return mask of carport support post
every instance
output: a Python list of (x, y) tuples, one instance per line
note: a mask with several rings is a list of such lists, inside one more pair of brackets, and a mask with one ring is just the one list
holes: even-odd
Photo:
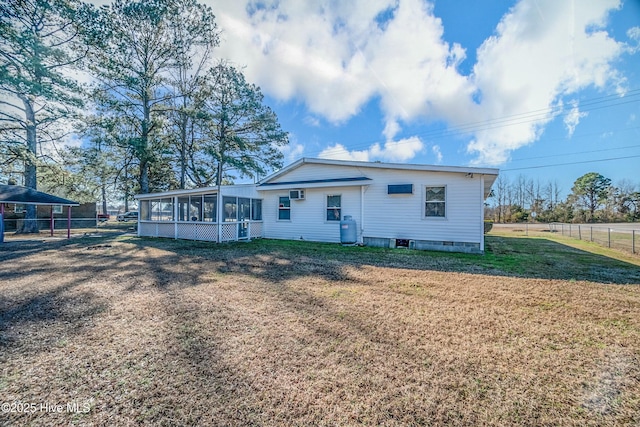
[(50, 236), (53, 237), (54, 233), (54, 220), (53, 207), (51, 204), (50, 209)]
[(0, 203), (0, 243), (4, 243), (4, 203)]
[(71, 206), (68, 206), (67, 223), (67, 238), (70, 239), (70, 235), (71, 219)]

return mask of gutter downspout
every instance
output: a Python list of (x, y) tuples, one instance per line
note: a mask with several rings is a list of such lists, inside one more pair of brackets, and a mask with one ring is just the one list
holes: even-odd
[(480, 238), (480, 249), (483, 254), (485, 249), (484, 240), (484, 184), (484, 179), (485, 181), (484, 175), (481, 175), (480, 180), (480, 202), (481, 200), (480, 207), (481, 210), (480, 215)]
[(364, 206), (365, 186), (361, 184), (361, 190), (360, 211), (360, 231), (359, 244), (363, 244), (364, 222)]

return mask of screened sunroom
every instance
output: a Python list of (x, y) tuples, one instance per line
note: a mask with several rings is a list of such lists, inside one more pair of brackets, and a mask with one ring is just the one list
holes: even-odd
[(254, 185), (235, 185), (187, 190), (183, 190), (135, 196), (139, 201), (139, 216), (138, 235), (142, 236), (222, 242), (253, 239), (263, 237), (262, 204)]

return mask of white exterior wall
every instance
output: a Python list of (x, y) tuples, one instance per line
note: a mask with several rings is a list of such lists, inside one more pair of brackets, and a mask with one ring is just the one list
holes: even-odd
[[(327, 195), (341, 195), (341, 216), (351, 215), (356, 222), (358, 233), (358, 238), (361, 242), (360, 224), (361, 225), (360, 207), (361, 209), (360, 198), (361, 193), (360, 186), (343, 187), (311, 188), (305, 190), (305, 200), (291, 200), (291, 221), (278, 220), (278, 212), (279, 196), (289, 196), (288, 190), (269, 190), (261, 191), (263, 200), (264, 238), (334, 242), (340, 242), (340, 226), (339, 221), (326, 221), (326, 201)], [(303, 188), (295, 186), (291, 188)]]
[[(367, 175), (374, 180), (365, 192), (364, 237), (375, 237), (437, 241), (481, 243), (484, 233), (481, 213), (483, 194), (481, 177), (467, 178), (464, 174), (376, 169), (371, 169)], [(446, 186), (446, 218), (425, 218), (426, 186)], [(413, 195), (391, 195), (387, 194), (389, 184), (413, 184)]]
[[(306, 201), (291, 201), (291, 221), (277, 221), (278, 196), (288, 196), (288, 189), (260, 191), (263, 195), (263, 214), (266, 238), (297, 239), (336, 242), (340, 240), (339, 225), (325, 221), (326, 194), (342, 194), (343, 215), (352, 215), (357, 224), (359, 242), (365, 237), (405, 239), (432, 241), (477, 243), (482, 249), (484, 241), (483, 208), (483, 177), (477, 173), (472, 179), (464, 173), (459, 173), (407, 170), (315, 164), (304, 164), (270, 183), (327, 179), (334, 178), (368, 177), (364, 190), (363, 217), (360, 213), (361, 187), (306, 188)], [(426, 186), (446, 186), (446, 218), (425, 218), (425, 200)], [(388, 184), (413, 184), (413, 195), (388, 195)], [(290, 189), (306, 187), (302, 185), (292, 184)]]

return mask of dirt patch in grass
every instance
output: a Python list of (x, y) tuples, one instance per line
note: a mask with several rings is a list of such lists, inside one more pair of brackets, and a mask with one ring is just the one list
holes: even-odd
[[(506, 247), (521, 243), (494, 241), (506, 253), (475, 257), (268, 241), (228, 245), (110, 237), (0, 249), (0, 403), (13, 404), (17, 411), (0, 413), (1, 425), (541, 425), (634, 425), (640, 423), (640, 286), (604, 285), (603, 281), (636, 283), (634, 266), (593, 258), (589, 268), (560, 255), (538, 275), (532, 266), (517, 267)], [(16, 402), (33, 407), (30, 413), (19, 412)], [(527, 254), (540, 254), (546, 251), (535, 247)]]

